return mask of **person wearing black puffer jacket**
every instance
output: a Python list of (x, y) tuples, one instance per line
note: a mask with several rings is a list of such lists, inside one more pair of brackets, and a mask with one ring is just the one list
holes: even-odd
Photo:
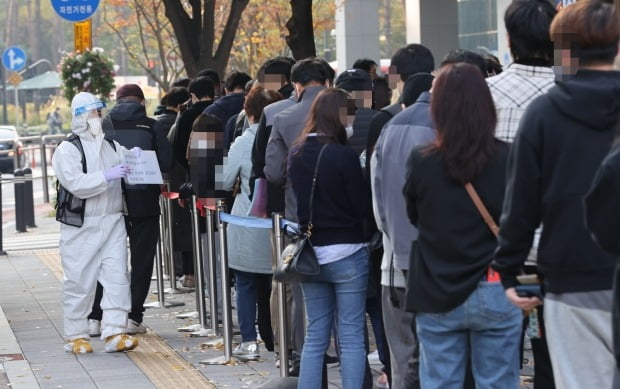
[[(153, 268), (156, 246), (159, 235), (159, 219), (160, 211), (159, 202), (160, 186), (155, 184), (130, 185), (125, 183), (124, 188), (127, 211), (125, 218), (125, 224), (130, 243), (131, 277), (131, 290), (132, 308), (129, 314), (128, 333), (133, 334), (146, 332), (146, 328), (142, 323), (144, 309), (143, 305), (149, 290)], [(137, 84), (126, 84), (117, 89), (116, 94), (117, 102), (103, 120), (104, 133), (127, 148), (138, 147), (144, 150), (152, 150), (156, 152), (160, 170), (166, 173), (172, 166), (172, 150), (169, 142), (159, 123), (146, 115), (144, 93)], [(100, 294), (98, 290), (89, 320), (101, 320)], [(92, 321), (89, 325), (95, 325)]]
[(562, 61), (560, 79), (552, 89), (532, 102), (522, 118), (508, 161), (506, 193), (499, 234), (499, 244), (493, 267), (499, 272), (509, 301), (527, 312), (542, 302), (536, 297), (519, 297), (515, 289), (518, 275), (531, 247), (535, 229), (542, 223), (543, 227), (538, 252), (538, 269), (543, 280), (546, 333), (556, 386), (563, 388), (610, 388), (616, 370), (612, 349), (612, 284), (616, 258), (595, 244), (585, 226), (583, 198), (588, 191), (596, 171), (612, 144), (615, 124), (620, 113), (620, 73), (614, 70), (613, 62), (618, 50), (620, 23), (612, 6), (600, 1), (580, 1), (561, 10), (551, 24), (550, 33), (555, 45), (556, 57)]

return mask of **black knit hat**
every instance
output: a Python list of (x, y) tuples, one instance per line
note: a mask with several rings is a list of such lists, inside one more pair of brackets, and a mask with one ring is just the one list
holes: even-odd
[(145, 98), (144, 94), (141, 88), (136, 84), (126, 84), (119, 87), (116, 91), (116, 98), (117, 100), (121, 98), (129, 96), (133, 96), (138, 97), (144, 100)]
[(349, 69), (339, 74), (335, 81), (334, 85), (338, 88), (344, 89), (349, 92), (356, 91), (371, 91), (373, 88), (372, 79), (368, 73), (360, 69)]
[(434, 76), (428, 73), (424, 73), (420, 72), (410, 76), (405, 82), (402, 93), (401, 99), (404, 105), (407, 107), (415, 103), (419, 96), (424, 92), (430, 90)]

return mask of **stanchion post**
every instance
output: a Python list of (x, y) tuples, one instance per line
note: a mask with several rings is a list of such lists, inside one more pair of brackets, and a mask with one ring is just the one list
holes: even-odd
[[(279, 333), (279, 343), (280, 377), (288, 377), (289, 373), (288, 338), (287, 335), (288, 331), (288, 327), (286, 295), (285, 283), (277, 282), (278, 317)], [(281, 226), (281, 215), (278, 213), (273, 213), (272, 220), (272, 226), (274, 241), (275, 254), (273, 259), (276, 265), (281, 261), (280, 257), (283, 246), (283, 236)]]
[(196, 295), (196, 305), (198, 312), (198, 317), (200, 321), (200, 326), (197, 330), (205, 329), (206, 323), (206, 307), (204, 295), (204, 282), (201, 240), (199, 226), (198, 211), (196, 207), (197, 203), (197, 199), (195, 195), (192, 195), (191, 211), (192, 217), (192, 237), (194, 256), (194, 263), (196, 286), (195, 297)]
[(231, 299), (229, 279), (228, 257), (227, 246), (227, 223), (224, 223), (221, 218), (221, 214), (223, 211), (223, 203), (219, 199), (216, 213), (219, 233), (220, 253), (220, 264), (222, 275), (221, 289), (223, 308), (223, 331), (225, 358), (230, 361), (232, 357), (232, 316)]
[(33, 186), (32, 177), (32, 169), (28, 167), (23, 169), (25, 182), (24, 183), (24, 204), (25, 222), (27, 227), (37, 227), (35, 223), (34, 200)]
[[(1, 208), (2, 210), (2, 188), (3, 182), (2, 175), (0, 172), (0, 226), (4, 225), (3, 224)], [(0, 255), (7, 255), (6, 251), (3, 250), (3, 234), (1, 226), (0, 229)]]
[(216, 265), (217, 259), (215, 252), (215, 238), (214, 215), (211, 209), (207, 209), (207, 238), (208, 244), (207, 263), (208, 267), (207, 271), (209, 279), (209, 296), (210, 304), (211, 324), (210, 328), (217, 334), (219, 333), (218, 316), (218, 302), (217, 279), (217, 269)]
[(15, 177), (14, 185), (15, 207), (16, 231), (21, 232), (27, 232), (25, 212), (24, 173), (22, 169), (16, 169), (14, 172), (14, 179)]
[(173, 199), (167, 198), (164, 202), (164, 211), (166, 215), (165, 222), (166, 220), (166, 233), (165, 238), (166, 246), (168, 247), (170, 255), (168, 257), (168, 276), (170, 281), (170, 285), (172, 289), (176, 289), (176, 279), (174, 267), (174, 250), (173, 231), (172, 208), (173, 207), (172, 203)]
[(166, 203), (165, 199), (160, 195), (160, 207), (163, 211), (160, 215), (160, 221), (159, 226), (160, 236), (157, 243), (157, 247), (155, 261), (157, 287), (158, 301), (152, 303), (144, 304), (144, 308), (167, 308), (186, 305), (182, 302), (174, 302), (166, 303), (165, 300), (163, 270), (164, 257), (163, 254), (163, 247), (164, 231), (163, 227), (164, 221), (164, 214), (162, 204)]
[(227, 238), (226, 232), (228, 224), (222, 221), (221, 214), (223, 211), (223, 200), (218, 200), (215, 214), (217, 221), (219, 235), (220, 251), (220, 263), (222, 274), (222, 279), (221, 288), (223, 308), (223, 334), (224, 356), (216, 357), (198, 362), (205, 365), (227, 365), (232, 363), (235, 359), (232, 355), (232, 315), (228, 265)]

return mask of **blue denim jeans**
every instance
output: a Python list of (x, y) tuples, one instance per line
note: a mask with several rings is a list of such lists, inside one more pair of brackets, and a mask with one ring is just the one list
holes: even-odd
[(257, 309), (257, 290), (261, 284), (265, 290), (269, 290), (271, 283), (271, 275), (267, 274), (252, 273), (234, 270), (235, 278), (235, 286), (237, 290), (237, 313), (241, 336), (243, 342), (252, 341), (256, 341), (257, 337), (256, 326), (255, 328)]
[(520, 310), (509, 302), (505, 296), (501, 283), (490, 283), (482, 281), (465, 302), (449, 312), (438, 314), (417, 312), (417, 332), (420, 344), (420, 380), (422, 388), (462, 389), (467, 359), (471, 358), (473, 376), (478, 389), (490, 388), (497, 389), (514, 389), (519, 387), (519, 347), (522, 315)]
[(348, 257), (322, 266), (319, 275), (301, 283), (305, 302), (307, 323), (305, 342), (303, 347), (298, 389), (316, 389), (321, 387), (322, 370), (324, 354), (329, 347), (333, 316), (337, 314), (337, 323), (341, 363), (342, 389), (360, 389), (363, 385), (366, 356), (364, 337), (366, 292), (368, 281), (368, 251), (364, 247)]

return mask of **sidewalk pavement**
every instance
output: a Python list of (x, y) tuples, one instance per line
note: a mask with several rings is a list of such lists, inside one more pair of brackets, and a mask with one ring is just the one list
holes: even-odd
[[(36, 226), (23, 233), (16, 232), (14, 223), (6, 218), (3, 227), (3, 248), (9, 254), (0, 258), (0, 388), (112, 388), (124, 387), (141, 388), (205, 387), (218, 388), (274, 388), (279, 377), (279, 370), (275, 366), (274, 354), (261, 347), (260, 361), (222, 365), (201, 365), (199, 361), (224, 356), (222, 343), (215, 349), (202, 346), (210, 338), (193, 337), (184, 332), (178, 332), (176, 328), (198, 323), (197, 319), (177, 319), (176, 314), (195, 310), (195, 293), (165, 295), (166, 301), (183, 302), (184, 306), (169, 308), (150, 308), (145, 311), (144, 323), (149, 329), (147, 334), (139, 335), (141, 343), (136, 350), (126, 353), (107, 354), (103, 352), (103, 340), (92, 339), (94, 353), (76, 356), (63, 351), (61, 291), (62, 271), (58, 252), (59, 224), (50, 216), (51, 206), (37, 206)], [(329, 388), (340, 388), (339, 368), (335, 366), (329, 368)], [(153, 293), (147, 297), (147, 303), (157, 301), (157, 295)], [(376, 374), (381, 366), (373, 365)], [(152, 282), (152, 290), (156, 290), (156, 283)], [(233, 342), (240, 342), (236, 335)], [(233, 310), (233, 322), (237, 316)]]
[[(61, 291), (62, 270), (58, 252), (59, 224), (50, 215), (51, 205), (39, 205), (36, 210), (36, 228), (29, 228), (28, 232), (17, 233), (13, 222), (5, 217), (3, 227), (3, 248), (9, 255), (0, 256), (0, 389), (61, 388), (105, 388), (116, 389), (120, 387), (145, 388), (276, 388), (280, 373), (274, 363), (274, 354), (261, 347), (260, 361), (222, 365), (201, 365), (200, 361), (224, 356), (223, 345), (213, 349), (202, 345), (211, 338), (193, 337), (184, 332), (178, 332), (176, 328), (198, 323), (196, 319), (177, 319), (176, 314), (195, 310), (195, 293), (165, 295), (166, 301), (183, 302), (184, 306), (169, 308), (150, 308), (145, 311), (144, 323), (149, 329), (146, 334), (140, 335), (140, 346), (132, 352), (108, 354), (103, 352), (103, 341), (92, 338), (94, 353), (77, 356), (63, 351)], [(338, 365), (328, 368), (329, 388), (341, 388)], [(147, 297), (147, 303), (157, 301), (157, 295), (152, 293)], [(375, 379), (381, 366), (373, 363), (372, 367)], [(520, 388), (529, 388), (531, 384), (523, 384)], [(156, 283), (152, 282), (152, 290), (156, 290)], [(235, 335), (234, 342), (240, 342), (239, 337)], [(233, 323), (237, 316), (233, 310)], [(371, 338), (371, 351), (375, 344)]]

